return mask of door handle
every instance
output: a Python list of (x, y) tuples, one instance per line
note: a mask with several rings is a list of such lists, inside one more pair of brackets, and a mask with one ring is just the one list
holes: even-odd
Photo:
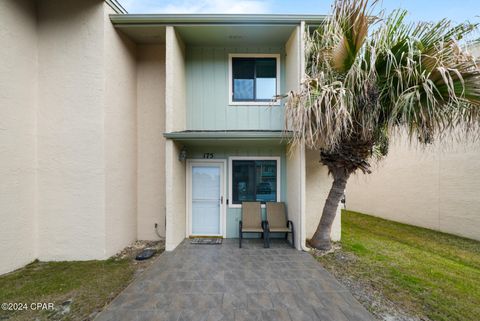
[(220, 200), (220, 204), (224, 205), (223, 204), (223, 196), (221, 196)]

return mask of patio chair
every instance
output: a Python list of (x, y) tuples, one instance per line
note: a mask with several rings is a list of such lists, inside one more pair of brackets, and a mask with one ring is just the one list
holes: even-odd
[(265, 222), (262, 221), (261, 204), (260, 202), (242, 202), (242, 217), (239, 223), (239, 246), (241, 249), (242, 245), (243, 233), (261, 233), (261, 236), (264, 240), (264, 247), (268, 247), (268, 241), (267, 243), (268, 236), (268, 232), (265, 228)]
[(288, 234), (291, 233), (292, 239), (291, 246), (295, 248), (294, 233), (294, 229), (293, 222), (287, 218), (285, 203), (281, 202), (267, 202), (266, 205), (267, 220), (266, 224), (267, 234), (267, 242), (269, 246), (270, 240), (270, 233), (285, 233), (285, 239), (288, 240)]

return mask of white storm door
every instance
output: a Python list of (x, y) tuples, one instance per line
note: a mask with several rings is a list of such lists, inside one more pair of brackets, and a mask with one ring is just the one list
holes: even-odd
[(218, 236), (222, 235), (222, 197), (223, 163), (197, 163), (193, 162), (191, 165), (191, 194), (191, 235), (195, 235)]

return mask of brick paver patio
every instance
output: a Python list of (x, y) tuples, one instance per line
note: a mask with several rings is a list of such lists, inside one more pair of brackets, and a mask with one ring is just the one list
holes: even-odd
[(249, 239), (244, 240), (243, 249), (238, 249), (238, 240), (226, 239), (222, 245), (191, 245), (187, 239), (174, 251), (163, 253), (152, 266), (119, 295), (96, 319), (97, 321), (184, 320), (192, 321), (243, 320), (289, 320), (294, 321), (311, 320), (334, 321), (352, 321), (373, 320), (372, 316), (355, 300), (349, 292), (312, 258), (309, 254), (292, 249), (282, 240), (273, 240), (270, 249), (264, 249), (262, 241)]

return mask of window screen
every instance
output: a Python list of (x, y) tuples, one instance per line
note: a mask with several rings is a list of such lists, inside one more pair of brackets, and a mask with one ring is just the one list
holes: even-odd
[(277, 201), (277, 160), (232, 160), (232, 204), (240, 204), (244, 201), (259, 201), (263, 203), (270, 201)]
[(233, 94), (233, 101), (271, 101), (277, 93), (276, 91), (277, 83), (277, 62), (276, 58), (234, 58), (232, 60), (232, 70), (233, 86), (232, 90)]

